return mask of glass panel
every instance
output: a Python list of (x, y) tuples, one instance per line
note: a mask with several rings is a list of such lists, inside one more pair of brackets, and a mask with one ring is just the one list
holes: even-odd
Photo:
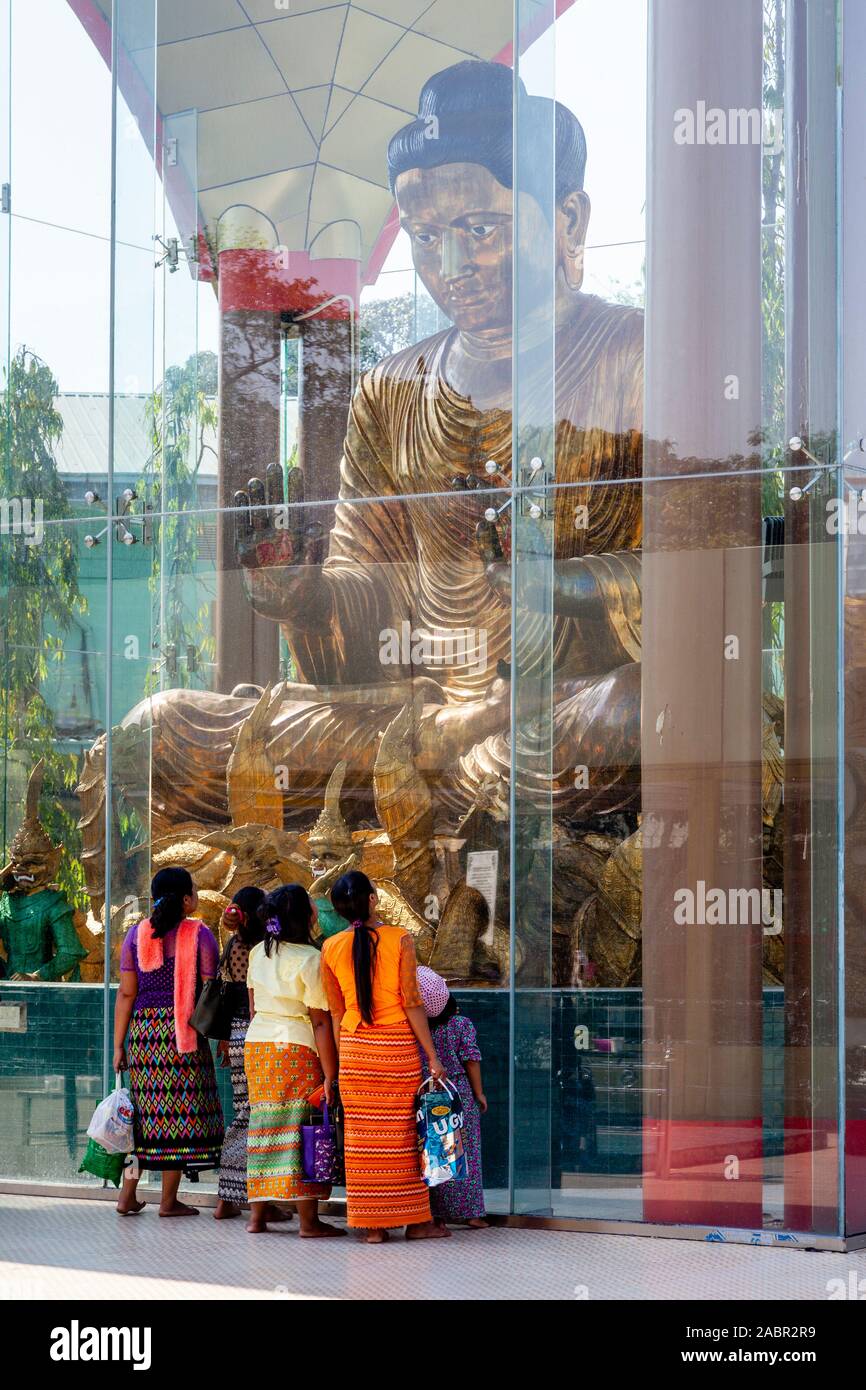
[[(110, 736), (90, 754), (88, 777), (103, 775), (111, 797), (110, 814), (100, 829), (96, 815), (91, 826), (97, 850), (93, 873), (110, 904), (111, 979), (118, 978), (120, 948), (125, 931), (148, 907), (139, 876), (149, 838), (150, 751), (147, 730), (135, 718), (163, 656), (154, 629), (154, 609), (159, 612), (158, 566), (154, 562), (162, 533), (149, 514), (156, 501), (150, 481), (163, 439), (161, 417), (155, 394), (156, 361), (163, 361), (170, 318), (163, 299), (171, 256), (156, 237), (164, 232), (160, 186), (162, 123), (156, 106), (156, 0), (121, 0), (113, 6), (114, 140), (115, 209), (111, 354), (113, 389), (112, 446), (108, 492), (112, 520), (105, 536), (111, 579), (108, 644), (111, 653)], [(113, 1019), (106, 1018), (106, 1062), (110, 1075)], [(119, 739), (114, 730), (132, 710), (132, 731)]]
[[(111, 171), (99, 157), (99, 141), (107, 141), (110, 83), (104, 63), (68, 6), (50, 0), (39, 13), (16, 1), (2, 6), (1, 66), (11, 79), (4, 87), (2, 180), (10, 182), (12, 155), (19, 180), (0, 219), (2, 320), (0, 580), (3, 774), (0, 987), (0, 1171), (6, 1176), (69, 1181), (80, 1160), (84, 1130), (103, 1085), (102, 934), (88, 910), (77, 790), (83, 753), (104, 726), (106, 555), (86, 539), (99, 530), (99, 504), (86, 502), (88, 491), (105, 492), (108, 392), (107, 365), (109, 240), (105, 220)], [(87, 75), (86, 97), (66, 109), (61, 129), (50, 117), (57, 90), (67, 91), (67, 64)], [(96, 160), (82, 169), (68, 147), (93, 150)]]
[[(761, 415), (761, 144), (735, 134), (725, 146), (675, 141), (669, 111), (703, 112), (709, 93), (713, 109), (761, 111), (761, 3), (739, 4), (736, 30), (707, 5), (655, 7), (651, 15), (651, 51), (646, 351), (645, 472), (650, 477), (703, 473), (705, 500), (697, 510), (688, 484), (660, 485), (645, 493), (643, 555), (643, 669), (642, 810), (644, 821), (681, 827), (644, 865), (643, 1005), (648, 1061), (668, 1071), (655, 1120), (662, 1161), (646, 1168), (644, 1215), (650, 1219), (758, 1227), (762, 1220), (761, 1180), (752, 1159), (761, 1151), (761, 981), (758, 925), (717, 930), (709, 946), (674, 913), (679, 891), (751, 892), (761, 888), (760, 643), (759, 579), (760, 487), (751, 440)], [(707, 1149), (712, 1134), (722, 1149), (704, 1173), (680, 1155)], [(717, 204), (711, 205), (701, 192), (702, 177), (712, 180)], [(725, 1180), (724, 1164), (729, 1157), (738, 1180)], [(712, 478), (740, 469), (742, 478)], [(733, 378), (727, 401), (725, 376)]]
[(109, 25), (101, 15), (92, 15), (90, 31), (69, 0), (43, 0), (38, 6), (23, 0), (11, 0), (14, 64), (11, 96), (15, 116), (12, 138), (15, 196), (14, 216), (21, 226), (22, 239), (40, 224), (65, 227), (81, 236), (107, 242), (110, 237), (110, 180), (111, 86)]
[[(473, 878), (473, 858), (494, 852), (507, 865), (508, 823), (501, 789), (492, 795), (484, 760), (502, 750), (506, 770), (510, 706), (508, 683), (496, 675), (510, 648), (510, 606), (486, 582), (474, 535), (488, 505), (501, 505), (509, 493), (502, 487), (403, 499), (357, 499), (339, 504), (331, 547), (346, 558), (320, 575), (335, 645), (351, 652), (354, 667), (324, 687), (297, 678), (263, 688), (250, 680), (232, 696), (218, 692), (214, 667), (203, 666), (196, 685), (185, 685), (182, 666), (173, 686), (155, 691), (114, 728), (115, 773), (130, 808), (151, 821), (150, 853), (129, 856), (126, 891), (146, 898), (149, 874), (182, 853), (199, 889), (199, 912), (216, 932), (231, 895), (250, 882), (267, 889), (287, 880), (327, 886), (352, 857), (379, 885), (384, 919), (405, 925), (416, 938), (417, 954), (448, 978), (479, 1034), (489, 1112), (484, 1118), (485, 1170), (491, 1210), (507, 1210), (509, 1057), (508, 896), (490, 877)], [(300, 576), (253, 528), (263, 519), (278, 523), (290, 537), (333, 524), (332, 504), (292, 503), (262, 513), (245, 509), (230, 515), (246, 562), (241, 574), (246, 602), (270, 614), (277, 594), (289, 600)], [(473, 622), (431, 620), (435, 593), (424, 586), (415, 551), (445, 538), (450, 564), (473, 578)], [(188, 609), (212, 614), (220, 576), (205, 559), (220, 512), (187, 512), (198, 559), (185, 588)], [(142, 729), (150, 746), (148, 787), (139, 786), (132, 806), (137, 747)], [(441, 428), (454, 428), (467, 406), (443, 397)], [(320, 925), (328, 933), (340, 924), (325, 896), (319, 896)], [(127, 614), (133, 609), (136, 579), (132, 575), (115, 602)], [(307, 661), (310, 648), (299, 644), (289, 651)], [(458, 690), (464, 695), (459, 705), (445, 693)], [(428, 385), (422, 377), (413, 386), (420, 395)], [(329, 813), (321, 813), (330, 784)]]
[[(650, 6), (650, 185), (642, 556), (629, 606), (623, 581), (629, 545), (605, 557), (605, 579), (598, 587), (609, 622), (633, 615), (632, 640), (642, 641), (642, 665), (612, 670), (595, 713), (613, 725), (585, 740), (596, 755), (612, 747), (631, 771), (632, 793), (594, 822), (580, 805), (556, 820), (554, 875), (554, 981), (582, 987), (559, 1000), (552, 1037), (554, 1211), (564, 1214), (831, 1232), (837, 1228), (839, 1185), (836, 986), (837, 742), (839, 733), (835, 681), (824, 679), (838, 665), (837, 545), (823, 522), (835, 486), (824, 471), (835, 462), (833, 187), (835, 154), (834, 7), (817, 8), (800, 34), (793, 7), (744, 4), (734, 30), (709, 5)], [(611, 517), (628, 518), (630, 488), (612, 487), (628, 454), (610, 454), (586, 497), (590, 522), (603, 499)], [(806, 186), (794, 159), (803, 142), (782, 146), (780, 112), (782, 96), (825, 156)], [(747, 134), (711, 140), (694, 132), (709, 110), (713, 120), (749, 118)], [(630, 668), (642, 687), (640, 801), (636, 777), (635, 701), (626, 698)], [(807, 419), (824, 421), (817, 437), (785, 416), (785, 390)], [(701, 894), (724, 897), (724, 915), (688, 916)], [(623, 295), (616, 285), (633, 277), (606, 273), (612, 299), (640, 302), (639, 280)], [(592, 894), (579, 891), (589, 843), (598, 857)], [(762, 906), (746, 927), (726, 911), (737, 900)], [(639, 403), (643, 371), (639, 342), (630, 366)], [(555, 704), (553, 776), (557, 778), (560, 705)], [(785, 190), (806, 187), (809, 199), (789, 205)], [(589, 676), (600, 645), (597, 628), (594, 648), (578, 675)], [(791, 435), (804, 436), (806, 475), (803, 454), (788, 448)], [(802, 76), (787, 69), (802, 44)], [(805, 244), (824, 248), (817, 262), (804, 256)], [(588, 266), (615, 250), (589, 249)], [(618, 778), (604, 757), (608, 786)]]
[[(124, 929), (147, 910), (153, 870), (187, 862), (213, 929), (239, 886), (301, 880), (319, 897), (323, 933), (339, 925), (325, 895), (337, 867), (355, 861), (379, 883), (386, 917), (406, 924), (475, 1027), (482, 1047), (484, 1184), (491, 1212), (745, 1228), (756, 1242), (838, 1230), (842, 1164), (839, 1148), (840, 576), (845, 562), (848, 926), (849, 1226), (857, 1231), (862, 1157), (859, 938), (859, 529), (846, 503), (861, 493), (857, 312), (844, 321), (843, 431), (837, 427), (837, 7), (833, 0), (652, 0), (492, 0), (479, 7), (428, 6), (408, 31), (383, 7), (236, 5), (158, 7), (154, 0), (92, 0), (83, 22), (65, 0), (44, 0), (48, 28), (22, 0), (0, 0), (0, 72), (12, 65), (12, 118), (0, 116), (0, 183), (20, 179), (0, 220), (3, 424), (0, 547), (3, 865), (19, 857), (29, 774), (45, 758), (39, 817), (61, 855), (56, 904), (83, 944), (82, 981), (17, 980), (32, 895), (7, 874), (0, 909), (16, 928), (0, 953), (0, 1173), (67, 1179), (80, 1157), (83, 1124), (111, 1073), (113, 978)], [(66, 63), (81, 101), (50, 139), (31, 108), (51, 120)], [(860, 211), (847, 204), (846, 283), (856, 283)], [(31, 492), (45, 533), (31, 546), (22, 503)], [(51, 975), (58, 943), (38, 938), (36, 969)]]
[[(7, 750), (7, 786), (0, 921), (3, 958), (0, 962), (0, 1176), (67, 1182), (80, 1161), (86, 1127), (102, 1090), (103, 995), (103, 937), (87, 914), (76, 791), (81, 754), (98, 725), (92, 716), (105, 685), (102, 631), (92, 625), (105, 593), (105, 571), (85, 542), (86, 520), (47, 520), (41, 529), (11, 529), (0, 535), (4, 731)], [(56, 386), (44, 361), (24, 365), (16, 354), (3, 403), (9, 414), (13, 476), (34, 475), (46, 492), (55, 487), (59, 434), (51, 405)]]
[[(519, 38), (515, 63), (514, 162), (515, 213), (514, 274), (511, 563), (512, 641), (512, 707), (510, 785), (510, 888), (513, 1061), (511, 1097), (512, 1210), (546, 1215), (550, 1210), (551, 1120), (550, 1100), (552, 848), (552, 773), (554, 645), (553, 588), (554, 479), (559, 466), (556, 424), (556, 324), (566, 316), (577, 296), (559, 285), (557, 270), (557, 210), (563, 198), (555, 170), (556, 120), (552, 96), (555, 85), (554, 4), (547, 7), (517, 3), (515, 14)], [(579, 177), (574, 180), (571, 215), (579, 222), (582, 210)]]
[[(4, 394), (8, 388), (11, 352), (10, 320), (11, 304), (11, 265), (12, 243), (11, 192), (11, 103), (4, 101), (0, 107), (0, 184), (3, 200), (0, 215), (0, 369)], [(2, 827), (4, 848), (10, 837), (7, 824), (10, 811), (10, 795), (13, 803), (21, 797), (22, 786), (10, 786), (10, 777), (15, 781), (15, 774), (10, 763), (9, 733), (4, 719), (2, 754)], [(11, 18), (11, 0), (2, 0), (0, 7), (0, 70), (5, 90), (11, 91)], [(8, 411), (3, 411), (0, 441), (0, 461), (2, 465), (4, 484), (10, 472), (12, 444)], [(3, 583), (7, 582), (4, 556)]]
[(860, 306), (866, 301), (865, 260), (857, 251), (858, 229), (866, 209), (866, 186), (861, 176), (863, 149), (855, 134), (862, 125), (864, 92), (856, 74), (866, 41), (866, 10), (847, 3), (843, 11), (843, 129), (849, 136), (843, 143), (842, 266), (841, 324), (842, 350), (843, 487), (840, 492), (844, 554), (844, 832), (844, 892), (845, 896), (844, 1009), (845, 1191), (847, 1234), (866, 1231), (866, 1069), (864, 1065), (864, 1022), (866, 1010), (864, 879), (863, 870), (866, 824), (863, 814), (866, 761), (866, 733), (864, 729), (864, 615), (866, 611), (866, 443), (863, 384), (866, 379), (866, 342), (857, 325)]
[[(785, 407), (791, 474), (784, 479), (785, 570), (784, 589), (785, 661), (785, 873), (786, 932), (785, 987), (785, 1225), (798, 1230), (837, 1230), (842, 1219), (839, 1130), (839, 878), (841, 870), (839, 751), (841, 732), (839, 697), (842, 536), (832, 522), (834, 502), (844, 491), (835, 468), (840, 461), (837, 298), (837, 8), (833, 0), (822, 0), (815, 6), (787, 5), (785, 189)], [(812, 153), (806, 162), (800, 141), (789, 133), (806, 131)]]

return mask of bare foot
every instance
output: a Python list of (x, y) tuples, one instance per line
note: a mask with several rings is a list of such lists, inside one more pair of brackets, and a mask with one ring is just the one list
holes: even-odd
[(186, 1203), (176, 1200), (171, 1207), (164, 1207), (160, 1204), (159, 1213), (159, 1217), (178, 1217), (197, 1216), (200, 1210)]
[(405, 1236), (406, 1240), (414, 1240), (444, 1238), (450, 1238), (452, 1233), (445, 1225), (441, 1226), (432, 1221), (425, 1223), (420, 1223), (407, 1226)]
[(231, 1219), (240, 1215), (240, 1207), (234, 1203), (221, 1199), (220, 1198), (214, 1210), (214, 1219), (218, 1220), (227, 1219)]
[(294, 1214), (294, 1211), (285, 1210), (279, 1206), (268, 1203), (265, 1220), (268, 1222), (278, 1223), (291, 1221)]
[(146, 1205), (144, 1201), (139, 1201), (134, 1199), (130, 1202), (125, 1202), (121, 1197), (116, 1206), (116, 1212), (122, 1216), (137, 1215)]
[(372, 1245), (384, 1243), (388, 1240), (388, 1235), (387, 1230), (380, 1228), (373, 1228), (368, 1231), (365, 1242)]
[(480, 1230), (489, 1228), (490, 1223), (486, 1218), (482, 1217), (468, 1219), (467, 1227), (471, 1229), (476, 1229)]
[(299, 1232), (302, 1239), (307, 1238), (341, 1237), (346, 1235), (346, 1231), (342, 1228), (338, 1228), (327, 1223), (317, 1220), (313, 1228), (303, 1229)]
[(266, 1221), (261, 1218), (257, 1219), (253, 1218), (248, 1223), (246, 1227), (247, 1234), (255, 1234), (268, 1233), (268, 1226)]

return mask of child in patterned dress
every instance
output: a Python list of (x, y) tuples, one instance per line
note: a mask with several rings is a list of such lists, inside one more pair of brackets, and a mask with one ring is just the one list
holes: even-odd
[(437, 1054), (446, 1070), (448, 1077), (459, 1093), (464, 1115), (463, 1137), (468, 1171), (465, 1180), (447, 1182), (429, 1190), (433, 1219), (443, 1225), (448, 1222), (463, 1223), (474, 1229), (487, 1228), (482, 1175), (480, 1117), (487, 1109), (487, 1101), (482, 1088), (481, 1057), (474, 1025), (459, 1009), (444, 979), (427, 967), (419, 965), (417, 974), (420, 990)]

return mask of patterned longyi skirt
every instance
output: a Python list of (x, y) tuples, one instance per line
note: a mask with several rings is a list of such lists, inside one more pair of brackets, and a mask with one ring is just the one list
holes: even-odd
[(431, 1221), (429, 1193), (421, 1178), (415, 1121), (416, 1093), (422, 1077), (420, 1052), (409, 1022), (386, 1026), (361, 1025), (355, 1033), (341, 1034), (339, 1081), (344, 1114), (347, 1209), (349, 1227), (386, 1228)]
[(247, 1190), (249, 1201), (289, 1201), (303, 1199), (328, 1199), (331, 1186), (306, 1181), (302, 1170), (300, 1125), (310, 1122), (311, 1108), (308, 1098), (322, 1083), (323, 1075), (317, 1052), (302, 1045), (247, 1041), (243, 1050), (250, 1105), (247, 1144)]
[(250, 1020), (247, 1013), (236, 1015), (232, 1021), (228, 1050), (233, 1102), (233, 1118), (225, 1133), (220, 1162), (217, 1197), (242, 1207), (247, 1203), (246, 1173), (247, 1167), (247, 1138), (249, 1115), (249, 1098), (244, 1063), (245, 1039)]
[(173, 1007), (146, 1007), (133, 1011), (127, 1041), (130, 1093), (134, 1108), (134, 1153), (141, 1169), (181, 1169), (188, 1173), (218, 1167), (223, 1136), (223, 1117), (209, 1044), (202, 1038), (195, 1052), (179, 1053), (176, 1045)]

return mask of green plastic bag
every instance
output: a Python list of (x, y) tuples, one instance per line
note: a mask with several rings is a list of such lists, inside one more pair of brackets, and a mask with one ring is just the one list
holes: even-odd
[(83, 1160), (77, 1172), (88, 1172), (95, 1176), (111, 1181), (116, 1187), (120, 1186), (126, 1155), (122, 1153), (110, 1153), (94, 1140), (89, 1139)]

